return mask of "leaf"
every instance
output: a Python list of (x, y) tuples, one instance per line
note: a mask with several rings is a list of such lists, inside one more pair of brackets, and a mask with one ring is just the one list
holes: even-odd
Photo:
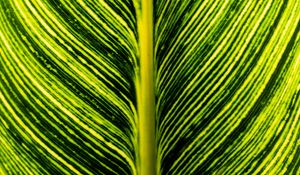
[(299, 18), (300, 10), (299, 1), (210, 1), (206, 0), (184, 1), (155, 0), (155, 52), (157, 72), (156, 85), (156, 111), (158, 143), (158, 163), (160, 174), (247, 174), (299, 174), (299, 152), (300, 82), (300, 71)]
[(0, 95), (0, 174), (137, 174), (136, 164), (137, 160), (137, 107), (137, 101), (135, 93), (137, 72), (139, 63), (138, 52), (136, 8), (138, 1), (115, 1), (111, 0), (101, 1), (73, 1), (39, 0), (29, 1), (14, 0), (0, 2)]
[(7, 1), (3, 0), (0, 4), (0, 174), (120, 174), (146, 175), (163, 174), (177, 175), (240, 174), (298, 174), (300, 165), (299, 157), (300, 115), (300, 24), (299, 20), (300, 8), (298, 0), (252, 0), (248, 1), (232, 0), (221, 1), (199, 0), (172, 1), (166, 0), (15, 0)]

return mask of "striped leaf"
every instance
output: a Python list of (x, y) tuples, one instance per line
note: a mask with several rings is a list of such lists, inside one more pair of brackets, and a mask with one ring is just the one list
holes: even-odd
[(0, 0), (0, 174), (97, 174), (112, 175), (139, 174), (143, 175), (166, 174), (174, 175), (243, 174), (299, 174), (300, 170), (300, 31), (300, 2), (296, 0), (251, 0), (247, 1), (235, 0), (187, 0), (183, 1), (157, 0)]
[(287, 174), (300, 174), (300, 143), (300, 35), (299, 30), (300, 2), (296, 0), (251, 0), (247, 1), (231, 0), (221, 1), (199, 0), (179, 1), (155, 0), (155, 54), (157, 77), (155, 82), (156, 88), (156, 114), (158, 133), (158, 164), (159, 174), (183, 175), (188, 174), (199, 175), (218, 174), (222, 175), (245, 174), (264, 174), (268, 175)]
[(139, 61), (138, 57), (137, 24), (136, 9), (138, 1), (131, 1), (127, 0), (119, 1), (108, 0), (102, 1), (91, 0), (87, 1), (81, 0), (76, 1), (62, 0), (0, 0), (0, 121), (0, 174), (106, 174), (136, 174), (137, 148), (137, 101), (135, 92)]

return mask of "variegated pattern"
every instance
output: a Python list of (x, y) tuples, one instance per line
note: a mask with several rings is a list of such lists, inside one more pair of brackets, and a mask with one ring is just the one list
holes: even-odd
[[(217, 175), (254, 174), (262, 175), (300, 174), (300, 0), (294, 0), (33, 0), (0, 0), (0, 175), (55, 174), (154, 175)], [(157, 143), (153, 144), (154, 130)]]
[(156, 113), (158, 134), (158, 164), (159, 174), (180, 175), (205, 175), (216, 174), (220, 175), (249, 174), (269, 175), (288, 174), (300, 174), (300, 39), (299, 29), (300, 7), (300, 0), (193, 0), (183, 1), (155, 0), (155, 55), (157, 75), (156, 82)]
[(58, 175), (63, 174), (138, 174), (136, 165), (137, 159), (137, 116), (135, 88), (138, 71), (138, 43), (136, 14), (139, 1), (123, 0), (124, 1), (105, 0), (0, 0), (0, 174), (54, 174)]

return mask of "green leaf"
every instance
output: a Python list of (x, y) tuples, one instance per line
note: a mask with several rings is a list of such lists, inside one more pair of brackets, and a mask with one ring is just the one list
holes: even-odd
[(158, 161), (160, 174), (201, 174), (205, 175), (212, 174), (295, 174), (299, 173), (299, 156), (300, 78), (300, 51), (299, 18), (300, 10), (299, 1), (210, 1), (206, 0), (186, 1), (177, 1), (157, 0), (155, 4), (155, 49), (157, 68), (156, 91), (156, 116), (158, 128)]
[(139, 1), (72, 1), (40, 0), (28, 1), (15, 0), (11, 1), (0, 1), (0, 100), (0, 174), (136, 174), (137, 148), (137, 101), (135, 93), (137, 72), (139, 62), (138, 55), (136, 4)]
[(202, 175), (219, 174), (223, 175), (246, 174), (299, 174), (300, 169), (300, 20), (300, 3), (296, 0), (251, 0), (247, 1), (235, 0), (171, 0), (0, 0), (0, 175), (27, 174), (53, 174), (156, 175)]

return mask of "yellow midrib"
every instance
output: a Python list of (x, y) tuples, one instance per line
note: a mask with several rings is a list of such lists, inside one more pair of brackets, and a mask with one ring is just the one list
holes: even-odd
[(138, 76), (137, 94), (138, 102), (138, 106), (139, 122), (138, 126), (139, 136), (138, 140), (139, 150), (139, 160), (138, 171), (140, 175), (156, 175), (156, 154), (155, 131), (155, 112), (154, 88), (153, 57), (153, 0), (142, 0), (140, 14), (138, 14), (138, 23), (140, 50), (140, 76)]

